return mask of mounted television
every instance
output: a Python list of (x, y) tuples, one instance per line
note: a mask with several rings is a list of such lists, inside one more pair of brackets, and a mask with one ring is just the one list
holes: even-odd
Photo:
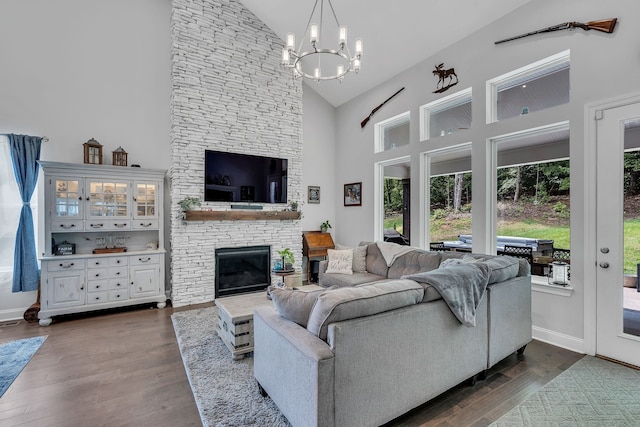
[(205, 150), (205, 183), (204, 200), (215, 202), (245, 202), (268, 203), (287, 203), (287, 177), (288, 163), (287, 159), (209, 150)]

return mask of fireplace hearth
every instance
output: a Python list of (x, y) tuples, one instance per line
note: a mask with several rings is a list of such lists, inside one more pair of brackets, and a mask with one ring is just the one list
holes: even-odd
[(270, 246), (249, 246), (251, 247), (229, 248), (220, 248), (215, 250), (215, 298), (219, 298), (231, 295), (242, 293), (253, 292), (266, 289), (271, 283), (270, 267), (271, 263), (270, 255), (271, 253)]

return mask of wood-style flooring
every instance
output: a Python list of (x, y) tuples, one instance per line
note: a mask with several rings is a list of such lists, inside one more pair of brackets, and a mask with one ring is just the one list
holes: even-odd
[[(170, 318), (173, 312), (207, 305), (200, 305), (179, 309), (169, 308), (162, 310), (147, 307), (122, 311), (58, 318), (48, 328), (21, 321), (16, 325), (0, 326), (0, 342), (47, 334), (47, 340), (0, 400), (0, 426), (78, 427), (115, 426), (201, 426), (200, 417), (186, 376)], [(388, 425), (396, 426), (483, 426), (488, 425), (580, 359), (583, 355), (535, 341), (530, 343), (522, 357), (512, 355), (490, 370), (486, 379), (471, 387), (463, 383)]]

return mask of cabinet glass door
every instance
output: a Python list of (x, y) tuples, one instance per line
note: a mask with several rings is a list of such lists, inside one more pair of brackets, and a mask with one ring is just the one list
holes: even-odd
[(146, 218), (157, 218), (157, 185), (153, 183), (135, 183), (134, 206), (134, 217), (139, 219)]
[(129, 216), (128, 205), (129, 205), (128, 192), (129, 186), (127, 182), (101, 181), (89, 181), (88, 186), (89, 199), (88, 202), (88, 217), (95, 218), (123, 218)]
[(81, 182), (79, 179), (57, 178), (53, 182), (54, 188), (55, 206), (54, 215), (58, 218), (70, 218), (68, 219), (82, 218), (82, 210), (83, 204), (81, 190)]

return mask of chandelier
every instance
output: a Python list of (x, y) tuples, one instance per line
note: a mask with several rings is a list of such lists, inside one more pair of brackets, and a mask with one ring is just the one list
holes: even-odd
[[(295, 36), (292, 32), (286, 35), (286, 45), (282, 51), (282, 59), (281, 63), (283, 67), (292, 69), (295, 78), (304, 77), (316, 81), (337, 79), (341, 81), (347, 73), (353, 71), (357, 73), (361, 67), (361, 59), (363, 52), (363, 40), (358, 38), (355, 42), (355, 51), (353, 57), (347, 46), (347, 27), (339, 25), (331, 0), (326, 0), (335, 21), (337, 41), (337, 49), (325, 48), (320, 48), (320, 42), (326, 43), (327, 40), (323, 23), (325, 0), (316, 0), (304, 33), (308, 35), (309, 44), (305, 43), (304, 38), (296, 50), (295, 43)], [(318, 24), (312, 22), (316, 13), (319, 1), (320, 5)]]

